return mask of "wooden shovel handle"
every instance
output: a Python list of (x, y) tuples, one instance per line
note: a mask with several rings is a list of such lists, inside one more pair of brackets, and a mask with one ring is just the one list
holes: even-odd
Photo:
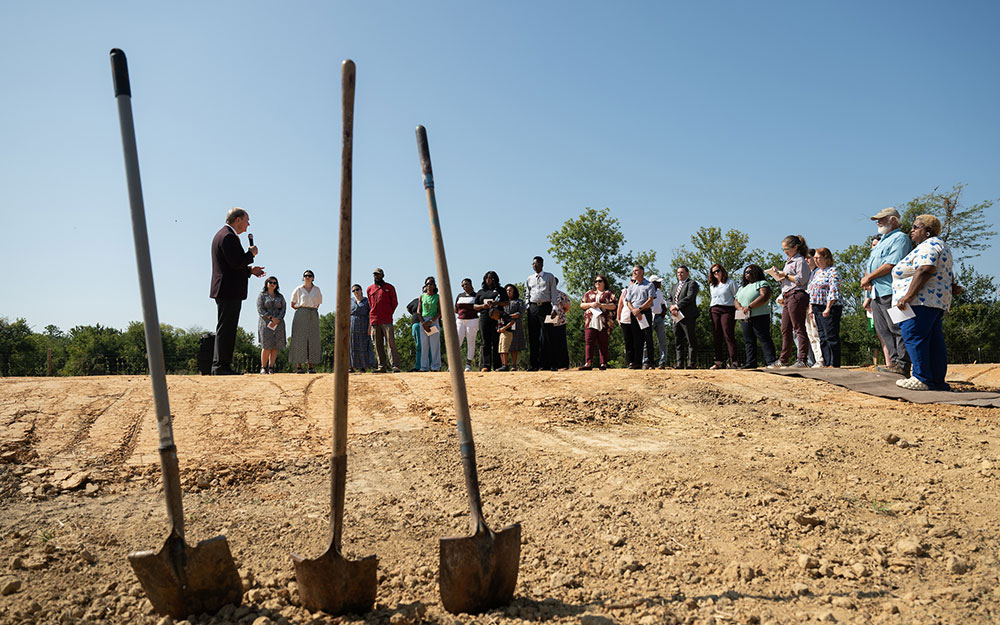
[(427, 196), (440, 295), (439, 300), (444, 330), (443, 337), (449, 347), (447, 351), (449, 371), (455, 407), (463, 467), (472, 517), (473, 532), (477, 534), (484, 526), (474, 444), (464, 374), (464, 367), (461, 357), (454, 305), (434, 189), (433, 173), (425, 127), (421, 125), (416, 127), (416, 135), (425, 191)]
[(346, 482), (346, 455), (347, 437), (349, 348), (350, 334), (350, 299), (352, 256), (352, 183), (353, 161), (353, 128), (356, 70), (354, 62), (349, 59), (342, 62), (342, 152), (338, 259), (334, 348), (334, 393), (333, 448), (331, 467), (331, 538), (333, 547), (339, 552), (341, 545)]
[(159, 448), (170, 531), (175, 532), (183, 539), (184, 530), (178, 462), (173, 438), (161, 334), (156, 303), (148, 237), (131, 105), (131, 90), (125, 53), (117, 48), (110, 51), (113, 79), (120, 123), (133, 235), (143, 314), (144, 331), (159, 437)]

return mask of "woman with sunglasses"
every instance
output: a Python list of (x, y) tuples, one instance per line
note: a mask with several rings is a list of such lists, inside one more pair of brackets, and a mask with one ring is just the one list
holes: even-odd
[(280, 292), (277, 278), (272, 276), (267, 278), (263, 289), (257, 299), (257, 310), (259, 315), (258, 326), (258, 340), (261, 346), (261, 367), (260, 374), (270, 374), (275, 372), (275, 362), (278, 351), (286, 346), (286, 330), (284, 320), (286, 309), (285, 299)]
[(374, 350), (370, 335), (370, 305), (368, 300), (359, 284), (354, 284), (351, 288), (352, 294), (350, 316), (350, 366), (349, 373), (357, 371), (363, 373), (368, 369), (374, 369), (376, 365)]
[(314, 274), (310, 269), (303, 273), (303, 284), (294, 289), (291, 299), (291, 307), (296, 311), (293, 319), (288, 358), (290, 362), (296, 363), (296, 373), (303, 373), (302, 364), (308, 364), (308, 373), (315, 373), (313, 365), (321, 362), (320, 328), (319, 323), (318, 307), (322, 304), (322, 294), (318, 286), (313, 284)]
[(728, 362), (731, 367), (738, 367), (737, 349), (735, 337), (735, 320), (737, 287), (734, 280), (730, 280), (726, 270), (721, 264), (715, 263), (710, 268), (710, 317), (712, 325), (715, 361), (710, 369), (714, 370), (726, 368)]

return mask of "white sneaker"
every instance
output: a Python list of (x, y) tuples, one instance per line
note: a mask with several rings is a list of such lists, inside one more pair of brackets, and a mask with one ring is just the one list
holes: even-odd
[(821, 368), (824, 366), (820, 363), (815, 363), (813, 366), (812, 364), (812, 368)]
[(467, 372), (471, 372), (472, 371), (471, 366), (467, 364), (465, 367), (465, 371)]
[(790, 367), (788, 368), (808, 368), (808, 366), (805, 362), (801, 361), (798, 361), (793, 364), (788, 366)]
[(773, 363), (766, 366), (766, 369), (780, 369), (785, 368), (785, 366), (781, 364), (781, 363), (777, 361)]
[(909, 378), (903, 378), (896, 381), (896, 385), (902, 388), (909, 390), (923, 391), (930, 390), (928, 386), (917, 378), (912, 376)]

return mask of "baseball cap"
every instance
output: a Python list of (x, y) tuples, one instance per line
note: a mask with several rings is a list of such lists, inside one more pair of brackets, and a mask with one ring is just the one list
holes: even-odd
[(873, 216), (872, 215), (871, 220), (876, 220), (892, 216), (898, 219), (900, 218), (900, 214), (896, 208), (892, 207), (888, 207), (881, 210)]

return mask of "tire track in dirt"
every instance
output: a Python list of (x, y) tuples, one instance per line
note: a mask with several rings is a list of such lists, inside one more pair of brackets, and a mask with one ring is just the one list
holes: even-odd
[(104, 462), (117, 466), (124, 464), (133, 455), (139, 440), (143, 424), (147, 415), (149, 413), (152, 403), (148, 401), (143, 401), (140, 406), (135, 407), (135, 414), (129, 422), (118, 446), (102, 458)]
[(100, 403), (108, 398), (103, 397), (93, 402), (85, 408), (86, 414), (83, 415), (82, 421), (77, 428), (77, 430), (70, 441), (57, 449), (54, 455), (63, 455), (71, 452), (89, 438), (94, 424), (110, 409), (122, 400), (123, 398), (132, 394), (132, 389), (128, 388), (117, 395), (112, 397), (110, 402), (105, 406), (95, 412), (91, 411), (92, 407)]

